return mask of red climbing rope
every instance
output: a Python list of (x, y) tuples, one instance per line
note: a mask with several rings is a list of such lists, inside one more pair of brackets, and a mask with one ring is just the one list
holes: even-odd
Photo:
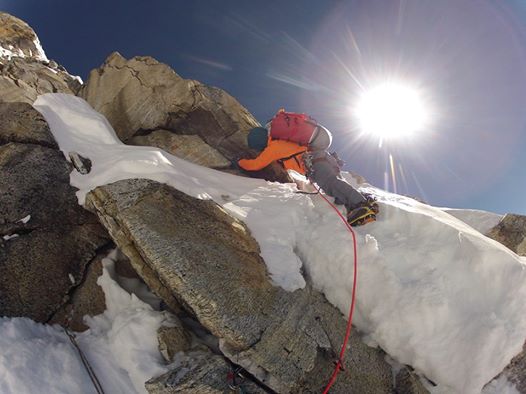
[(345, 224), (352, 236), (353, 240), (353, 253), (354, 257), (353, 280), (352, 295), (348, 321), (347, 323), (345, 335), (340, 352), (339, 357), (336, 363), (334, 370), (328, 383), (323, 392), (323, 394), (327, 394), (332, 386), (335, 382), (338, 374), (343, 367), (343, 361), (352, 326), (352, 319), (354, 310), (357, 281), (357, 245), (355, 232), (347, 221), (347, 220), (335, 205), (324, 195), (316, 185), (314, 185), (320, 195), (337, 213), (340, 218)]

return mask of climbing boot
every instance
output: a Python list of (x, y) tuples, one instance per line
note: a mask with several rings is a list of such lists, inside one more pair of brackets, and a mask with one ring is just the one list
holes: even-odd
[(374, 210), (370, 206), (364, 205), (365, 206), (360, 206), (350, 211), (347, 215), (347, 219), (348, 223), (352, 226), (357, 226), (365, 224), (376, 220), (376, 214)]

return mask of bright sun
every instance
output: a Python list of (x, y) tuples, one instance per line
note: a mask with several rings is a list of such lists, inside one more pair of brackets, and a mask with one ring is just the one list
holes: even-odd
[(358, 104), (353, 111), (359, 122), (360, 129), (366, 133), (375, 135), (382, 139), (388, 139), (409, 136), (424, 129), (428, 123), (429, 117), (426, 106), (417, 90), (411, 88), (398, 83), (385, 83), (364, 92), (360, 98)]

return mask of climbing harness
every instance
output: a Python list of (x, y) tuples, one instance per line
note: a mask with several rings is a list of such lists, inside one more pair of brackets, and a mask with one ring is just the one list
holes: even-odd
[(103, 389), (94, 371), (89, 362), (77, 343), (74, 335), (65, 327), (63, 329), (73, 345), (77, 350), (81, 360), (92, 382), (97, 394), (105, 394)]
[(343, 361), (351, 331), (353, 314), (354, 310), (357, 281), (357, 246), (356, 235), (353, 229), (344, 216), (338, 209), (324, 194), (320, 192), (320, 188), (315, 184), (313, 183), (314, 187), (320, 195), (334, 210), (336, 212), (351, 234), (353, 241), (353, 256), (354, 260), (353, 267), (353, 281), (351, 301), (348, 320), (344, 338), (338, 359), (335, 364), (335, 367), (328, 383), (323, 392), (323, 394), (327, 394), (332, 386), (335, 382), (339, 372), (344, 369)]

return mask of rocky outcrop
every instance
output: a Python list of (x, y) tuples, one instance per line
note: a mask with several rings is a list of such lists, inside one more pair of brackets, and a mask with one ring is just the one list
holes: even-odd
[(117, 53), (112, 53), (100, 68), (92, 71), (86, 84), (80, 94), (84, 98), (98, 111), (105, 115), (114, 128), (119, 137), (125, 142), (137, 133), (142, 134), (159, 129), (171, 130), (177, 134), (198, 135), (205, 141), (223, 153), (232, 151), (232, 147), (238, 151), (245, 147), (243, 132), (259, 124), (253, 116), (232, 97), (220, 89), (209, 87), (193, 80), (184, 79), (168, 66), (150, 57), (137, 57), (127, 60)]
[(111, 241), (95, 217), (78, 205), (74, 188), (68, 183), (71, 167), (57, 149), (46, 123), (37, 111), (24, 103), (0, 104), (0, 202), (0, 316), (26, 316), (41, 322), (47, 321), (67, 299), (70, 291), (83, 278), (86, 267), (100, 249)]
[[(340, 312), (327, 302), (323, 296), (309, 287), (290, 293), (271, 285), (256, 242), (243, 224), (230, 216), (213, 202), (194, 199), (165, 185), (146, 180), (125, 180), (93, 190), (87, 197), (87, 206), (96, 213), (116, 243), (129, 258), (135, 269), (150, 287), (168, 304), (175, 303), (180, 305), (195, 318), (220, 341), (222, 351), (232, 362), (243, 367), (265, 385), (279, 392), (320, 392), (331, 373), (345, 332), (345, 322)], [(351, 338), (351, 349), (347, 363), (348, 370), (342, 371), (332, 393), (390, 393), (392, 389), (391, 372), (380, 351), (366, 347), (355, 332)]]
[[(208, 86), (196, 81), (183, 78), (168, 66), (150, 57), (135, 57), (129, 60), (116, 53), (112, 53), (101, 67), (91, 72), (88, 81), (78, 94), (88, 101), (92, 107), (106, 117), (122, 141), (134, 144), (154, 144), (178, 156), (193, 161), (186, 150), (194, 150), (193, 146), (186, 148), (178, 144), (183, 140), (176, 137), (168, 138), (167, 132), (178, 135), (193, 136), (191, 144), (196, 144), (197, 138), (204, 141), (210, 148), (199, 143), (199, 148), (192, 157), (201, 156), (207, 152), (214, 151), (213, 161), (202, 163), (218, 169), (226, 166), (228, 162), (241, 156), (254, 157), (255, 153), (248, 148), (246, 138), (248, 130), (260, 124), (240, 103), (227, 93), (220, 89)], [(264, 171), (250, 175), (276, 181), (289, 181), (288, 177), (279, 165), (273, 164)], [(147, 138), (132, 138), (136, 136), (145, 136), (151, 133), (156, 134)], [(159, 137), (159, 130), (163, 130), (162, 137)], [(179, 146), (172, 150), (174, 144)]]
[(13, 16), (3, 12), (0, 12), (0, 47), (3, 48), (3, 53), (0, 52), (0, 56), (9, 56), (8, 51), (13, 56), (33, 58), (39, 60), (47, 60), (46, 56), (40, 44), (38, 37), (30, 26), (23, 21)]
[(489, 231), (486, 235), (491, 238), (501, 243), (516, 253), (522, 256), (526, 256), (526, 216), (513, 214), (506, 214), (496, 226)]
[(26, 23), (17, 18), (5, 13), (0, 12), (0, 100), (8, 102), (20, 102), (33, 103), (39, 94), (58, 92), (74, 94), (79, 90), (81, 83), (79, 79), (68, 74), (66, 70), (55, 62), (47, 59), (35, 33)]
[(129, 143), (133, 145), (152, 146), (160, 148), (176, 156), (199, 165), (217, 169), (230, 167), (231, 162), (215, 149), (203, 141), (203, 139), (197, 135), (181, 135), (175, 134), (167, 130), (156, 130), (144, 136), (136, 136), (130, 139)]
[(32, 59), (14, 58), (6, 61), (0, 60), (0, 100), (11, 102), (20, 102), (33, 103), (40, 94), (61, 92), (62, 93), (75, 94), (80, 87), (81, 83), (78, 79), (74, 78), (61, 67), (53, 63), (36, 61)]

